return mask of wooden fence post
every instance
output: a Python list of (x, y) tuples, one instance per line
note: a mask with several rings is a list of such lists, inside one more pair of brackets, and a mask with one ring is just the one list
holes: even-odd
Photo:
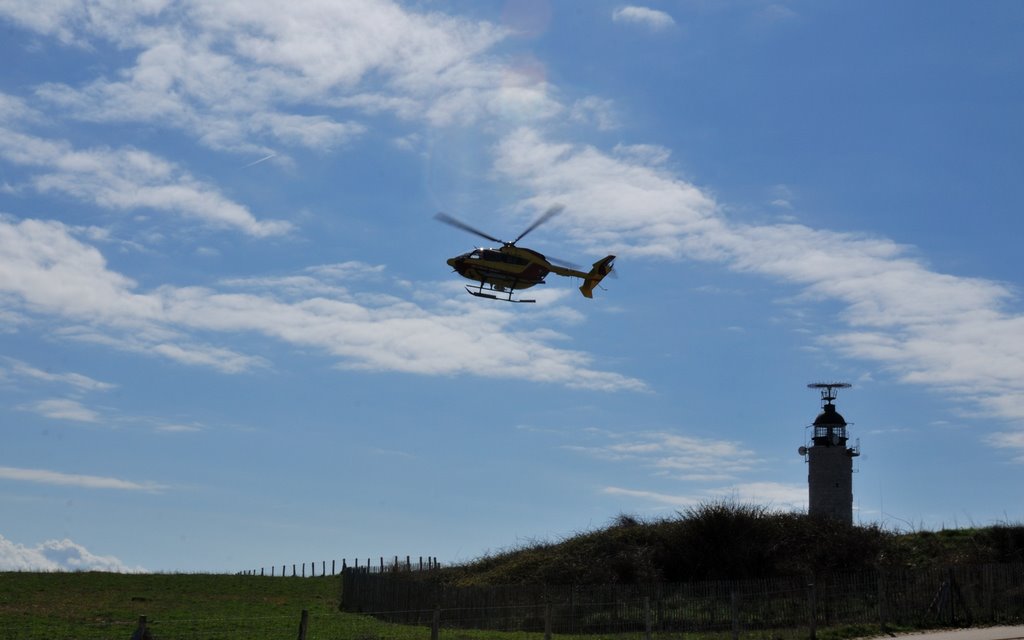
[(308, 624), (308, 610), (303, 609), (301, 613), (300, 625), (299, 626), (298, 640), (306, 640), (307, 636)]
[(544, 640), (551, 640), (552, 628), (552, 612), (550, 603), (546, 602), (544, 609)]
[(947, 568), (947, 575), (949, 610), (949, 626), (953, 627), (957, 626), (956, 617), (956, 605), (955, 578), (952, 566)]
[(147, 618), (144, 614), (143, 616), (139, 616), (136, 630), (132, 633), (131, 640), (152, 640), (153, 637), (148, 627)]
[(810, 640), (816, 640), (816, 626), (817, 622), (816, 609), (817, 605), (816, 600), (816, 591), (815, 584), (812, 582), (808, 584), (809, 623), (809, 636)]
[(878, 569), (877, 588), (878, 594), (879, 614), (880, 630), (884, 633), (888, 633), (888, 629), (887, 625), (888, 621), (886, 584), (884, 577), (884, 571), (880, 566)]
[(644, 636), (645, 640), (651, 640), (652, 625), (651, 616), (650, 597), (644, 597), (644, 612), (645, 632)]
[(731, 606), (732, 630), (732, 640), (738, 640), (740, 631), (739, 608), (739, 594), (733, 589), (730, 594)]
[(431, 640), (438, 640), (439, 636), (440, 618), (440, 605), (436, 605), (433, 614), (431, 628), (431, 634), (430, 636)]

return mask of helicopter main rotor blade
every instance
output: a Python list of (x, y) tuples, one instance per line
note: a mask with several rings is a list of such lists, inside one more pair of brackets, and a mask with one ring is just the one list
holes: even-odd
[(510, 244), (514, 245), (529, 233), (539, 226), (545, 223), (560, 213), (564, 210), (564, 206), (560, 204), (556, 204), (551, 207), (534, 222), (515, 239)]
[(434, 217), (435, 219), (460, 229), (479, 236), (494, 242), (504, 244), (503, 241), (479, 230), (451, 216), (442, 212), (438, 212)]

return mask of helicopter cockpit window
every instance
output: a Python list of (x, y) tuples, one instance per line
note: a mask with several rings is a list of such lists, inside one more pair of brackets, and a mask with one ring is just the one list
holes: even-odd
[(526, 260), (500, 251), (488, 250), (482, 250), (482, 258), (489, 261), (518, 265), (525, 265), (529, 263)]

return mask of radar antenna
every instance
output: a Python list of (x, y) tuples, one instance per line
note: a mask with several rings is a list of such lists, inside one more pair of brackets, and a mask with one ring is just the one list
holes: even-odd
[(837, 390), (852, 387), (852, 384), (844, 382), (817, 382), (808, 384), (808, 388), (819, 389), (821, 394), (822, 406), (831, 405), (837, 397)]

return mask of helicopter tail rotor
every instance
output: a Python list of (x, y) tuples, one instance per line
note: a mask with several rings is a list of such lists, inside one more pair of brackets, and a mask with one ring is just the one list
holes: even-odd
[(613, 271), (613, 262), (616, 256), (610, 255), (594, 263), (584, 282), (579, 288), (583, 296), (589, 298), (593, 298), (593, 290), (603, 279), (606, 276)]

